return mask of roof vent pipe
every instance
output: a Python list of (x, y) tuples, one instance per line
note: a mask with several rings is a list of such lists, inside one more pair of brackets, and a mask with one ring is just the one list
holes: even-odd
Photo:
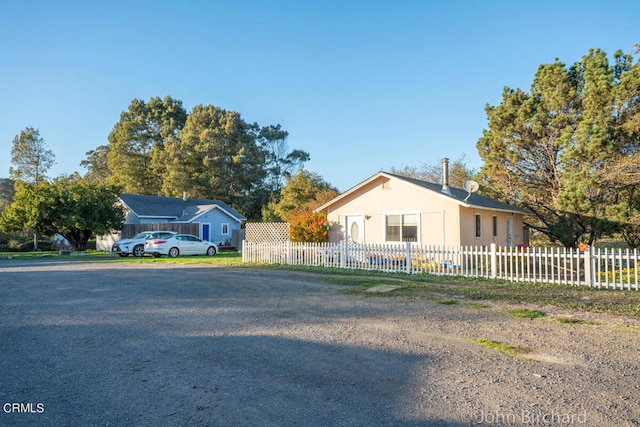
[(449, 159), (447, 158), (443, 158), (442, 161), (443, 168), (442, 173), (442, 187), (441, 192), (448, 195), (452, 195), (451, 194), (449, 187), (449, 174), (448, 165)]
[(183, 201), (185, 201), (186, 203), (187, 199), (187, 195), (186, 191), (183, 191)]

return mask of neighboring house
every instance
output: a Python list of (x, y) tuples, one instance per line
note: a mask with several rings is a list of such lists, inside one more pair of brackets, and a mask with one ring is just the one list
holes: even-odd
[(125, 224), (150, 224), (165, 223), (169, 224), (192, 223), (199, 223), (199, 233), (198, 237), (215, 243), (226, 242), (230, 241), (233, 231), (241, 228), (242, 221), (247, 221), (245, 217), (222, 201), (216, 200), (191, 199), (144, 195), (121, 194), (119, 198), (126, 211)]
[(448, 166), (445, 160), (443, 170), (444, 184), (436, 184), (384, 172), (379, 172), (315, 210), (325, 212), (332, 227), (329, 233), (329, 241), (336, 242), (346, 239), (353, 242), (371, 244), (403, 242), (413, 242), (420, 245), (469, 246), (487, 246), (494, 242), (499, 246), (514, 246), (528, 244), (528, 234), (523, 225), (524, 212), (512, 206), (484, 196), (448, 186)]

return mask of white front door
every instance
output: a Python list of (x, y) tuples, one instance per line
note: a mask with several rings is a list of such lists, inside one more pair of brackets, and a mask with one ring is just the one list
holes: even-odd
[(352, 243), (358, 243), (360, 244), (364, 243), (364, 220), (362, 215), (347, 215), (346, 218), (346, 228), (345, 235), (347, 242)]
[(507, 215), (506, 220), (506, 228), (507, 226), (506, 233), (506, 243), (507, 247), (509, 247), (513, 246), (512, 231), (512, 226), (513, 228), (512, 221), (512, 217)]

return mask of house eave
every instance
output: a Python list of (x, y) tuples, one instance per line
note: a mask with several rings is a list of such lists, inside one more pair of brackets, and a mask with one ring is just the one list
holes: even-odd
[(320, 212), (326, 209), (332, 205), (373, 181), (383, 176), (389, 178), (393, 178), (384, 172), (380, 171), (369, 178), (352, 187), (333, 199), (319, 207), (313, 210), (313, 212)]
[(201, 216), (215, 209), (218, 209), (230, 218), (240, 223), (243, 221), (247, 221), (245, 217), (240, 217), (235, 216), (230, 212), (224, 209), (218, 205), (211, 205), (211, 207), (200, 213), (194, 216), (189, 222), (193, 222), (194, 221)]
[(497, 212), (502, 212), (516, 214), (527, 215), (527, 213), (516, 209), (507, 209), (491, 207), (482, 206), (464, 203), (460, 205), (467, 208), (468, 208), (480, 210), (485, 210)]
[(447, 201), (456, 203), (457, 205), (468, 208), (502, 212), (526, 215), (526, 213), (517, 209), (509, 209), (471, 204), (455, 197), (402, 179), (394, 175), (381, 171), (361, 182), (318, 208), (314, 209), (314, 212), (320, 212), (325, 210), (336, 203), (345, 198), (372, 182), (381, 177), (384, 177), (388, 179), (395, 179), (424, 191), (433, 196), (433, 195)]

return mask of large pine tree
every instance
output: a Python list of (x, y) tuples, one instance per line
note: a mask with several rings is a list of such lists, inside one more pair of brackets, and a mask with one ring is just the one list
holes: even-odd
[(539, 66), (529, 92), (505, 87), (500, 105), (486, 107), (489, 124), (476, 146), (484, 163), (481, 172), (496, 197), (523, 208), (532, 214), (528, 225), (568, 247), (583, 241), (590, 243), (617, 225), (607, 213), (607, 208), (616, 202), (616, 190), (604, 184), (605, 169), (618, 158), (631, 155), (638, 151), (635, 137), (624, 130), (620, 117), (628, 113), (629, 104), (619, 103), (623, 93), (621, 83), (631, 73), (637, 73), (638, 64), (633, 64), (631, 56), (616, 51), (613, 66), (609, 62), (604, 51), (592, 50), (570, 68), (558, 60)]

